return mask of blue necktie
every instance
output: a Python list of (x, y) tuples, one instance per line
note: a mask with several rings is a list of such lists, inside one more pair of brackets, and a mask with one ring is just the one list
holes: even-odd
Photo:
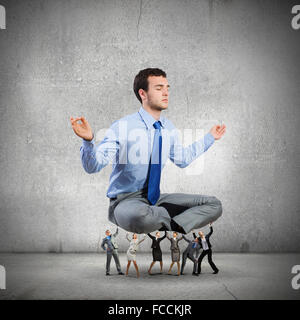
[(150, 203), (153, 205), (156, 203), (159, 198), (160, 194), (160, 190), (159, 185), (160, 187), (161, 167), (161, 158), (162, 142), (161, 129), (161, 125), (160, 121), (156, 121), (153, 125), (155, 129), (154, 139), (153, 146), (150, 163), (150, 168), (148, 186), (148, 190), (147, 197)]

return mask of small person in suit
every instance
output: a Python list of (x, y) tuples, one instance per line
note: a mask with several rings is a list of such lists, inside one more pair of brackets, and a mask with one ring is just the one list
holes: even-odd
[(136, 261), (136, 253), (139, 247), (139, 244), (146, 239), (146, 235), (144, 235), (144, 238), (140, 240), (138, 240), (138, 237), (136, 233), (135, 232), (132, 236), (132, 239), (129, 238), (129, 234), (127, 232), (126, 237), (126, 238), (130, 243), (130, 245), (127, 251), (127, 258), (128, 262), (126, 272), (126, 276), (128, 276), (129, 266), (130, 268), (131, 261), (133, 261), (134, 266), (136, 270), (137, 276), (138, 279), (139, 277), (139, 272), (138, 267)]
[[(216, 266), (212, 260), (212, 252), (211, 248), (212, 246), (210, 242), (210, 236), (212, 235), (213, 231), (212, 225), (211, 223), (209, 224), (210, 228), (210, 232), (206, 235), (201, 231), (198, 232), (199, 236), (198, 239), (200, 246), (203, 250), (198, 260), (198, 274), (202, 273), (201, 272), (201, 264), (203, 259), (207, 254), (208, 258), (208, 261), (210, 265), (214, 272), (212, 273), (214, 274), (216, 274), (220, 271), (219, 270)], [(197, 238), (195, 233), (193, 232), (194, 239), (195, 238)]]
[(113, 256), (116, 266), (119, 275), (124, 275), (121, 270), (118, 253), (118, 245), (116, 239), (116, 238), (118, 234), (118, 228), (117, 228), (115, 233), (112, 235), (109, 229), (105, 231), (106, 236), (107, 237), (103, 238), (101, 246), (103, 250), (105, 250), (107, 254), (106, 267), (106, 275), (109, 276), (110, 274), (110, 265), (112, 256)]
[[(188, 246), (183, 253), (182, 258), (181, 275), (185, 274), (183, 273), (187, 258), (189, 258), (194, 263), (193, 272), (192, 274), (195, 276), (198, 276), (197, 272), (197, 259), (200, 249), (199, 241), (197, 237), (193, 240), (191, 240), (187, 239), (184, 235), (182, 235), (183, 239), (188, 242)], [(194, 256), (195, 252), (196, 254), (196, 259)]]
[(151, 244), (153, 260), (148, 271), (149, 275), (151, 275), (151, 270), (157, 260), (158, 261), (160, 262), (160, 273), (162, 273), (163, 265), (162, 256), (162, 252), (160, 247), (160, 243), (162, 240), (166, 238), (166, 231), (164, 237), (160, 237), (160, 233), (158, 230), (155, 237), (148, 233), (148, 235), (152, 240), (152, 246)]
[(177, 232), (173, 232), (173, 237), (170, 237), (168, 233), (167, 236), (167, 237), (170, 242), (171, 242), (171, 246), (170, 246), (172, 262), (169, 269), (168, 274), (171, 274), (171, 270), (175, 262), (177, 263), (177, 276), (181, 275), (180, 274), (180, 249), (178, 243), (180, 241), (184, 238), (183, 237), (177, 238), (178, 234)]

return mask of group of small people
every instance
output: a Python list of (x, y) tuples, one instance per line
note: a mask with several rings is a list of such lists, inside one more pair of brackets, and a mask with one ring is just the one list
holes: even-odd
[[(160, 262), (160, 272), (161, 274), (163, 269), (162, 252), (160, 246), (161, 241), (167, 238), (170, 242), (171, 257), (172, 261), (167, 274), (171, 274), (173, 265), (177, 263), (177, 276), (182, 275), (188, 258), (193, 262), (193, 275), (198, 276), (201, 272), (201, 264), (203, 259), (207, 254), (208, 258), (208, 262), (216, 275), (219, 271), (219, 270), (212, 260), (212, 252), (210, 238), (213, 232), (212, 224), (209, 224), (210, 228), (210, 232), (206, 235), (201, 231), (198, 232), (198, 237), (193, 231), (193, 240), (189, 240), (183, 233), (179, 238), (177, 232), (173, 232), (172, 238), (165, 230), (165, 235), (161, 237), (158, 230), (153, 237), (149, 232), (148, 235), (152, 241), (152, 246), (151, 244), (153, 260), (149, 268), (148, 273), (151, 275), (152, 268), (156, 262)], [(115, 261), (118, 273), (123, 276), (124, 274), (121, 270), (118, 254), (118, 245), (116, 239), (118, 232), (118, 227), (115, 233), (111, 234), (110, 229), (105, 231), (106, 236), (102, 241), (101, 248), (107, 252), (106, 271), (106, 275), (110, 275), (110, 266), (111, 258), (113, 257)], [(139, 248), (140, 243), (146, 239), (146, 234), (142, 239), (138, 239), (138, 236), (135, 232), (130, 239), (128, 232), (125, 237), (129, 242), (129, 247), (127, 251), (127, 259), (128, 261), (126, 271), (126, 276), (128, 276), (129, 269), (132, 261), (136, 271), (137, 277), (139, 277), (139, 269), (136, 260), (136, 254)], [(180, 269), (180, 250), (179, 243), (183, 238), (188, 244), (188, 245), (182, 254), (182, 263)], [(201, 248), (202, 250), (200, 255)]]

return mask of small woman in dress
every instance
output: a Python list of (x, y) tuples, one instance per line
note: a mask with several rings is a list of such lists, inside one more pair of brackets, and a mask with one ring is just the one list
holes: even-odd
[(160, 247), (160, 243), (166, 236), (166, 231), (164, 237), (160, 237), (160, 231), (156, 232), (156, 236), (155, 237), (148, 233), (148, 235), (152, 240), (152, 247), (151, 245), (152, 250), (153, 260), (148, 271), (149, 275), (151, 275), (151, 270), (156, 261), (159, 261), (160, 263), (160, 273), (162, 273), (163, 264), (162, 259), (162, 252)]
[(128, 261), (126, 273), (126, 276), (128, 276), (129, 266), (130, 268), (131, 261), (133, 261), (134, 266), (136, 270), (137, 276), (138, 279), (139, 277), (139, 272), (138, 267), (136, 261), (136, 253), (139, 247), (139, 244), (146, 239), (146, 235), (144, 235), (144, 238), (140, 240), (139, 241), (137, 235), (135, 232), (132, 236), (132, 239), (129, 238), (129, 234), (127, 232), (126, 237), (127, 239), (130, 243), (130, 245), (127, 251), (127, 257)]
[(171, 248), (170, 246), (171, 252), (172, 262), (169, 269), (168, 274), (171, 274), (171, 270), (175, 262), (177, 263), (177, 276), (181, 275), (180, 274), (180, 249), (178, 243), (179, 241), (183, 239), (183, 237), (177, 238), (178, 234), (177, 232), (173, 232), (173, 237), (170, 237), (168, 233), (167, 236), (168, 240), (169, 239), (171, 243)]

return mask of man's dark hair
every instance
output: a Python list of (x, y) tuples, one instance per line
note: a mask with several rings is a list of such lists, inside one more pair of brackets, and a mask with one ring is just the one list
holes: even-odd
[(162, 70), (157, 68), (148, 68), (140, 71), (139, 72), (135, 77), (133, 87), (134, 92), (138, 100), (142, 103), (142, 100), (138, 92), (140, 88), (146, 91), (147, 93), (148, 89), (148, 77), (151, 76), (162, 76), (166, 78), (167, 77), (166, 73)]

